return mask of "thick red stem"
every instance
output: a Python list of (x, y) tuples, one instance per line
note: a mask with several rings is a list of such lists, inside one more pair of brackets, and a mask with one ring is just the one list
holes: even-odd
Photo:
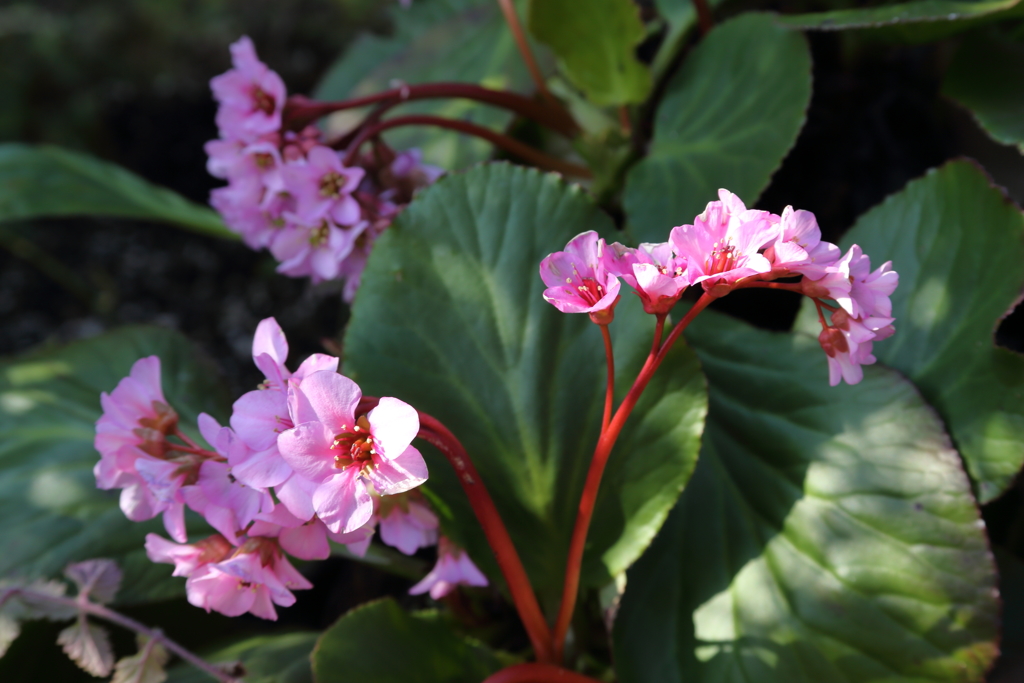
[[(551, 641), (551, 633), (514, 545), (482, 480), (461, 443), (438, 419), (419, 411), (420, 429), (418, 436), (439, 449), (452, 465), (475, 513), (509, 588), (512, 599), (533, 646), (537, 660), (544, 662), (554, 662)], [(364, 396), (357, 407), (357, 413), (363, 413), (375, 407), (379, 399)]]
[(615, 374), (613, 349), (607, 323), (600, 326), (604, 342), (607, 364), (607, 382), (605, 402), (601, 430), (602, 432), (606, 430), (610, 421), (614, 400), (614, 380)]
[(578, 593), (580, 572), (585, 543), (604, 470), (613, 447), (626, 421), (654, 373), (660, 365), (676, 340), (697, 314), (713, 301), (714, 297), (705, 292), (675, 327), (657, 352), (650, 356), (608, 426), (600, 435), (587, 475), (569, 548), (562, 599), (553, 634), (556, 661), (560, 661), (563, 654), (565, 637), (571, 621)]
[(402, 86), (363, 97), (331, 102), (317, 102), (301, 96), (292, 96), (287, 102), (284, 114), (284, 128), (299, 129), (330, 113), (376, 104), (383, 105), (385, 110), (409, 101), (425, 99), (446, 98), (467, 99), (503, 108), (536, 121), (568, 137), (574, 137), (579, 131), (578, 125), (560, 103), (554, 107), (516, 93), (488, 88), (471, 84), (454, 82), (440, 82)]
[(557, 171), (565, 175), (583, 178), (591, 178), (591, 172), (588, 168), (549, 156), (519, 141), (481, 126), (466, 122), (429, 115), (411, 115), (392, 118), (372, 126), (366, 127), (357, 135), (349, 146), (344, 161), (345, 165), (352, 165), (357, 157), (360, 146), (366, 141), (389, 129), (407, 125), (431, 125), (454, 130), (479, 137), (542, 168)]
[(552, 664), (532, 663), (525, 663), (509, 667), (489, 676), (483, 683), (600, 683), (598, 680)]
[(713, 28), (713, 20), (707, 0), (693, 0), (694, 5), (697, 13), (702, 36), (706, 36), (709, 31)]

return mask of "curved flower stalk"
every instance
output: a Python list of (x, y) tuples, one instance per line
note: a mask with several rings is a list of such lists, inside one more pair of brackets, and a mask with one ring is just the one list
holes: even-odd
[[(608, 358), (608, 386), (601, 432), (590, 466), (570, 544), (561, 604), (552, 636), (556, 659), (560, 659), (576, 600), (585, 542), (605, 465), (622, 428), (650, 379), (684, 329), (710, 302), (740, 288), (760, 287), (795, 291), (814, 299), (822, 329), (819, 341), (828, 359), (830, 385), (859, 383), (863, 376), (862, 365), (875, 363), (871, 345), (893, 334), (890, 296), (898, 284), (898, 275), (888, 262), (872, 272), (869, 257), (855, 244), (844, 256), (836, 246), (823, 241), (813, 213), (786, 208), (781, 215), (746, 208), (738, 196), (720, 189), (719, 200), (711, 202), (692, 224), (673, 227), (666, 242), (632, 248), (617, 244), (608, 245), (594, 232), (583, 233), (572, 239), (564, 250), (542, 260), (539, 273), (547, 286), (543, 298), (563, 312), (585, 312), (600, 326)], [(608, 329), (619, 289), (619, 276), (639, 296), (646, 312), (656, 317), (654, 340), (650, 355), (625, 398), (612, 415), (614, 365)], [(688, 287), (700, 285), (703, 294), (662, 342), (667, 315)], [(797, 282), (776, 282), (799, 278)]]

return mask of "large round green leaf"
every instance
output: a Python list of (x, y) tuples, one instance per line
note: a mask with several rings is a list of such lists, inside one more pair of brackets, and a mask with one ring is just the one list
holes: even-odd
[(1019, 75), (1024, 72), (1024, 45), (989, 33), (977, 33), (967, 37), (960, 46), (945, 76), (941, 92), (966, 108), (989, 135), (1000, 143), (1016, 146), (1024, 152), (1024, 85), (1020, 81)]
[[(600, 423), (606, 367), (599, 330), (585, 315), (562, 314), (543, 300), (538, 268), (541, 259), (587, 229), (609, 234), (612, 224), (583, 191), (554, 176), (505, 164), (490, 164), (444, 179), (418, 195), (376, 246), (355, 304), (345, 343), (345, 372), (357, 380), (368, 395), (395, 396), (442, 420), (463, 442), (494, 499), (534, 583), (548, 607), (558, 598), (571, 528)], [(707, 398), (694, 354), (681, 345), (646, 393), (609, 461), (585, 558), (584, 582), (600, 586), (625, 569), (645, 548), (688, 479), (696, 455)], [(498, 576), (486, 543), (450, 465), (429, 451), (430, 487), (451, 511), (448, 530), (467, 546), (475, 561), (493, 578)], [(653, 319), (637, 312), (633, 295), (624, 293), (619, 316), (611, 328), (616, 335), (619, 394), (627, 389), (649, 350)]]
[[(441, 2), (415, 3), (407, 10), (396, 8), (393, 13), (396, 29), (392, 37), (385, 39), (367, 36), (355, 41), (327, 75), (316, 93), (318, 100), (338, 100), (372, 94), (395, 87), (396, 83), (412, 84), (442, 81), (456, 81), (496, 88), (528, 92), (532, 90), (532, 82), (496, 3), (491, 0), (442, 0)], [(450, 170), (460, 168), (487, 158), (494, 149), (490, 144), (479, 139), (432, 127), (416, 126), (389, 131), (383, 135), (396, 149), (419, 147), (426, 161)], [(394, 115), (417, 113), (468, 121), (497, 130), (505, 128), (513, 118), (506, 110), (459, 99), (439, 99), (412, 102), (394, 110)], [(359, 120), (343, 115), (337, 132)]]
[(206, 411), (224, 420), (227, 401), (214, 369), (198, 358), (196, 349), (177, 332), (158, 328), (128, 327), (54, 350), (0, 362), (0, 520), (0, 576), (59, 576), (67, 563), (97, 557), (114, 558), (126, 572), (118, 602), (126, 603), (162, 599), (183, 593), (184, 580), (170, 577), (170, 566), (149, 563), (142, 545), (147, 532), (163, 533), (159, 519), (137, 524), (126, 519), (118, 505), (118, 491), (98, 491), (92, 470), (100, 456), (93, 447), (95, 421), (100, 417), (100, 392), (112, 390), (137, 359), (155, 354), (161, 358), (164, 395), (181, 416), (184, 429), (194, 428), (197, 413)]
[[(896, 336), (874, 345), (874, 356), (911, 379), (943, 417), (973, 479), (979, 499), (986, 503), (1004, 491), (1024, 463), (1024, 356), (995, 346), (992, 333), (999, 320), (1015, 305), (1024, 290), (1024, 214), (970, 161), (955, 161), (927, 174), (861, 217), (843, 239), (843, 247), (858, 243), (876, 267), (890, 259), (901, 280), (892, 297)], [(798, 328), (816, 334), (820, 330), (812, 304), (803, 309)]]
[(881, 27), (908, 24), (937, 22), (962, 23), (1005, 11), (1017, 5), (1021, 0), (919, 0), (912, 2), (885, 4), (880, 6), (781, 16), (780, 20), (784, 25), (807, 30), (842, 30)]
[(409, 615), (391, 597), (355, 608), (344, 615), (321, 636), (312, 655), (315, 683), (344, 683), (359, 681), (378, 683), (478, 683), (500, 668), (502, 663), (497, 655), (480, 644), (462, 638), (436, 613)]
[(939, 420), (910, 384), (893, 371), (871, 366), (859, 386), (828, 387), (825, 356), (812, 336), (761, 332), (735, 320), (704, 312), (687, 332), (710, 383), (710, 407), (700, 460), (692, 480), (650, 549), (631, 570), (615, 628), (615, 659), (620, 682), (678, 682), (830, 683), (980, 681), (995, 655), (998, 612), (995, 568), (969, 482)]
[(691, 222), (717, 194), (718, 188), (728, 188), (752, 206), (794, 143), (803, 124), (811, 92), (811, 62), (806, 40), (802, 35), (779, 26), (771, 14), (746, 14), (716, 27), (688, 56), (681, 69), (669, 80), (665, 96), (658, 107), (649, 155), (628, 172), (623, 200), (630, 224), (638, 241), (663, 242), (673, 226)]
[(50, 146), (31, 146), (14, 143), (0, 144), (0, 222), (45, 217), (90, 215), (129, 218), (166, 223), (204, 234), (237, 240), (237, 235), (227, 230), (219, 216), (208, 208), (192, 203), (170, 190), (153, 185), (123, 168), (81, 153)]

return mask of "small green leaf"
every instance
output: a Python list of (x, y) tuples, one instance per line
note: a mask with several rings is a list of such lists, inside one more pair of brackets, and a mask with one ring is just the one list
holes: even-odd
[(623, 200), (628, 220), (638, 241), (663, 242), (673, 226), (689, 223), (723, 187), (739, 195), (749, 205), (753, 205), (795, 141), (804, 121), (811, 90), (810, 56), (805, 37), (779, 26), (771, 14), (744, 14), (715, 28), (688, 56), (681, 69), (668, 81), (666, 94), (659, 105), (649, 154), (628, 172)]
[(788, 15), (780, 16), (779, 21), (787, 26), (807, 30), (841, 30), (871, 28), (909, 24), (937, 22), (964, 23), (1014, 8), (1021, 0), (921, 0), (913, 2), (900, 3), (864, 8), (836, 10), (827, 12)]
[(867, 367), (862, 384), (829, 388), (826, 358), (813, 337), (760, 331), (719, 314), (703, 312), (686, 332), (710, 382), (710, 410), (697, 472), (650, 549), (630, 571), (612, 639), (619, 681), (805, 683), (980, 682), (997, 652), (998, 603), (993, 559), (968, 480), (938, 418), (909, 382), (886, 368)]
[[(245, 683), (313, 683), (310, 655), (320, 634), (308, 632), (291, 633), (253, 637), (214, 651), (201, 653), (205, 661), (221, 665), (226, 670), (237, 676), (244, 676)], [(209, 674), (186, 663), (181, 663), (168, 670), (168, 683), (207, 683), (211, 680)], [(362, 680), (354, 677), (353, 681)]]
[[(345, 370), (369, 395), (397, 397), (443, 421), (464, 444), (496, 504), (544, 606), (558, 605), (570, 533), (600, 425), (605, 383), (605, 361), (600, 332), (585, 315), (562, 314), (541, 298), (545, 287), (538, 273), (540, 261), (586, 229), (612, 236), (612, 223), (583, 191), (553, 175), (502, 164), (489, 164), (444, 179), (419, 194), (375, 247), (347, 330)], [(584, 561), (584, 582), (595, 587), (604, 585), (641, 554), (687, 481), (695, 461), (706, 403), (703, 379), (692, 351), (680, 344), (645, 393), (607, 465)], [(452, 512), (445, 526), (493, 581), (500, 579), (494, 560), (452, 467), (437, 452), (425, 447), (431, 489)], [(617, 390), (621, 397), (632, 383), (650, 348), (654, 319), (639, 312), (634, 296), (625, 292), (612, 330), (617, 348)]]
[(203, 234), (237, 240), (237, 235), (227, 230), (219, 216), (211, 209), (192, 203), (170, 190), (153, 185), (121, 167), (77, 152), (50, 146), (32, 146), (15, 143), (0, 144), (0, 222), (59, 216), (102, 216), (137, 219), (165, 223)]
[[(102, 555), (116, 560), (126, 575), (118, 602), (129, 603), (175, 597), (183, 592), (184, 580), (170, 577), (171, 568), (148, 561), (143, 545), (146, 532), (165, 533), (159, 519), (137, 524), (125, 518), (118, 505), (119, 491), (98, 491), (92, 469), (100, 458), (93, 445), (96, 421), (101, 414), (99, 393), (112, 391), (138, 358), (153, 355), (161, 357), (164, 395), (179, 414), (186, 431), (203, 410), (224, 420), (228, 403), (215, 369), (198, 357), (198, 351), (177, 332), (160, 328), (128, 327), (61, 348), (0, 361), (0, 520), (0, 577), (58, 576), (68, 563)], [(192, 532), (209, 529), (194, 516), (189, 521)]]
[(17, 638), (20, 634), (21, 630), (20, 623), (12, 617), (0, 611), (0, 659), (6, 653), (10, 646)]
[(61, 631), (57, 641), (69, 658), (85, 671), (96, 677), (106, 677), (110, 674), (114, 664), (113, 652), (107, 630), (88, 621), (83, 614), (76, 623)]
[[(974, 481), (976, 493), (983, 504), (1003, 493), (1024, 463), (1024, 356), (995, 346), (992, 333), (999, 320), (1013, 308), (1024, 289), (1024, 214), (970, 161), (955, 161), (928, 173), (862, 216), (841, 242), (844, 249), (855, 242), (870, 256), (873, 268), (890, 259), (901, 280), (892, 297), (896, 335), (873, 346), (878, 361), (896, 369), (912, 380), (944, 419)], [(821, 328), (808, 299), (797, 323), (800, 330), (817, 335)]]
[(484, 647), (460, 637), (436, 614), (407, 614), (391, 597), (355, 608), (344, 615), (321, 636), (311, 656), (316, 683), (346, 683), (350, 681), (372, 681), (376, 683), (478, 683), (500, 668), (500, 659)]
[(638, 6), (631, 0), (591, 0), (583, 6), (577, 0), (529, 0), (528, 23), (530, 32), (554, 51), (565, 74), (594, 104), (613, 105), (640, 103), (647, 97), (651, 87), (651, 76), (648, 68), (636, 58), (635, 49), (647, 34), (640, 19)]
[[(396, 30), (390, 38), (365, 36), (355, 41), (327, 74), (316, 93), (317, 100), (338, 100), (372, 94), (404, 84), (432, 82), (460, 82), (527, 93), (532, 92), (532, 82), (496, 3), (491, 0), (440, 0), (439, 2), (415, 3), (408, 9), (395, 9), (392, 13)], [(488, 158), (494, 149), (491, 144), (479, 139), (430, 126), (412, 126), (385, 132), (384, 137), (395, 149), (420, 148), (426, 161), (449, 170), (461, 168)], [(505, 110), (460, 99), (444, 98), (411, 102), (395, 109), (388, 115), (428, 114), (472, 122), (499, 131), (507, 127), (513, 116)], [(361, 119), (343, 111), (328, 123), (331, 131), (346, 132)]]
[(1019, 76), (1024, 72), (1024, 45), (987, 32), (967, 36), (960, 46), (946, 74), (942, 89), (943, 94), (965, 107), (992, 138), (1003, 144), (1014, 145), (1024, 153), (1024, 87)]

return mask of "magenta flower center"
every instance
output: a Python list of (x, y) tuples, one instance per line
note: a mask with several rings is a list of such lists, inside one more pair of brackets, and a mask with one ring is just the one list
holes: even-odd
[(275, 98), (258, 87), (255, 87), (252, 93), (252, 97), (255, 110), (261, 111), (265, 114), (270, 115), (274, 113), (276, 105)]
[(320, 183), (320, 195), (325, 198), (338, 198), (341, 194), (342, 189), (345, 183), (345, 177), (335, 171), (331, 171), (322, 176)]
[(274, 157), (268, 153), (256, 153), (254, 156), (254, 161), (257, 167), (261, 169), (268, 169), (274, 167)]
[(713, 275), (725, 272), (734, 269), (736, 262), (735, 247), (727, 242), (720, 243), (716, 242), (712, 251), (705, 263), (705, 270), (707, 275)]
[(586, 277), (581, 279), (582, 284), (578, 285), (577, 289), (580, 295), (588, 305), (593, 306), (604, 297), (604, 288), (593, 278)]
[(321, 221), (320, 225), (311, 231), (309, 238), (309, 243), (314, 247), (319, 247), (324, 245), (327, 243), (329, 234), (329, 229), (326, 221)]
[(334, 457), (334, 467), (343, 470), (354, 465), (361, 471), (365, 469), (374, 467), (373, 458), (376, 454), (374, 438), (370, 432), (370, 425), (365, 415), (359, 417), (351, 432), (345, 431), (335, 436), (331, 449), (342, 451)]

